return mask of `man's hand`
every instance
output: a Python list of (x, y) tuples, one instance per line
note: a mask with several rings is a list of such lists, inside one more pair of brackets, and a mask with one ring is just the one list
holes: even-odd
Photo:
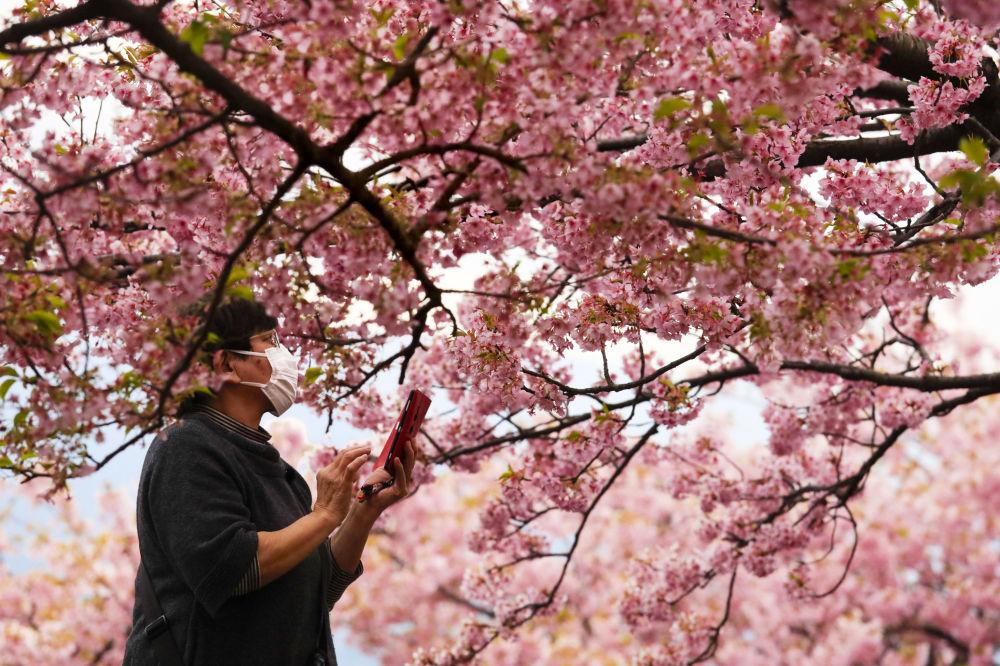
[(394, 458), (392, 474), (380, 468), (376, 470), (364, 480), (362, 485), (371, 485), (383, 483), (392, 479), (394, 483), (387, 488), (383, 488), (365, 500), (363, 493), (359, 493), (355, 498), (360, 502), (379, 513), (408, 495), (410, 491), (410, 480), (415, 461), (415, 451), (411, 441), (407, 440), (400, 455)]
[(329, 517), (335, 526), (340, 524), (349, 510), (351, 497), (354, 492), (358, 470), (367, 459), (370, 452), (370, 446), (360, 446), (341, 451), (332, 462), (318, 471), (316, 477), (317, 492), (313, 510), (318, 511)]

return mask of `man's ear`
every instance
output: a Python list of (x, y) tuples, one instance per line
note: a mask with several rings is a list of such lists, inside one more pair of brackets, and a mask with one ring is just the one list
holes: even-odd
[(212, 369), (216, 372), (225, 372), (231, 370), (231, 367), (228, 360), (227, 355), (224, 350), (215, 350), (212, 354)]
[(223, 350), (215, 350), (212, 354), (212, 364), (213, 370), (218, 378), (217, 380), (219, 389), (227, 383), (239, 383), (241, 380), (237, 373), (232, 368), (228, 354)]

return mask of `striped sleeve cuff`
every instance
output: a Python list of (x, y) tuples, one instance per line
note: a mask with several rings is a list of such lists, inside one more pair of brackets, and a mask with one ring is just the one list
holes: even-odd
[(244, 595), (259, 589), (261, 585), (259, 562), (257, 554), (255, 552), (253, 559), (232, 595), (239, 596)]
[(331, 551), (332, 574), (326, 592), (326, 604), (329, 612), (341, 597), (348, 586), (360, 577), (363, 572), (363, 565), (360, 561), (354, 571), (349, 573), (341, 569)]

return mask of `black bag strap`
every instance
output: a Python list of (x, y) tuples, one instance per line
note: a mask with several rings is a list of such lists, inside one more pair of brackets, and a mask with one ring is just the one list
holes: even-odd
[(143, 631), (147, 639), (151, 644), (160, 666), (184, 666), (182, 658), (170, 632), (168, 622), (156, 598), (152, 583), (144, 565), (140, 560), (138, 593), (144, 619), (148, 622)]
[(321, 557), (320, 598), (319, 629), (316, 650), (316, 657), (323, 657), (321, 662), (318, 658), (315, 663), (325, 665), (330, 664), (331, 657), (328, 650), (327, 637), (330, 633), (330, 612), (326, 607), (326, 592), (329, 585), (332, 573), (332, 554), (330, 550), (330, 536), (321, 544)]

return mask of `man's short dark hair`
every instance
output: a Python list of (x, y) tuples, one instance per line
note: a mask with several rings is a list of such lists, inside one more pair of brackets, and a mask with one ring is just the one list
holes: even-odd
[[(230, 349), (251, 350), (250, 337), (277, 328), (278, 320), (267, 312), (263, 305), (255, 301), (237, 297), (233, 297), (219, 305), (209, 322), (200, 326), (197, 335), (207, 328), (206, 340), (202, 345), (198, 358), (201, 363), (212, 366), (212, 354), (218, 349)], [(215, 394), (199, 391), (183, 399), (178, 409), (178, 416), (182, 415), (196, 404), (210, 400)]]
[(269, 314), (261, 303), (240, 298), (232, 298), (219, 306), (208, 325), (208, 339), (202, 348), (206, 353), (210, 362), (211, 353), (217, 350), (226, 348), (246, 350), (251, 350), (250, 338), (255, 335), (276, 328), (279, 320)]

